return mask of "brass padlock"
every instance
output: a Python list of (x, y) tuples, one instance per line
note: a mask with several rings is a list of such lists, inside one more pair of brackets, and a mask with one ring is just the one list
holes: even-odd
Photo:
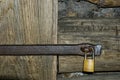
[(90, 72), (90, 73), (94, 72), (94, 64), (95, 60), (94, 55), (94, 51), (93, 49), (92, 54), (91, 56), (86, 55), (90, 53), (85, 53), (84, 61), (83, 68), (83, 72)]

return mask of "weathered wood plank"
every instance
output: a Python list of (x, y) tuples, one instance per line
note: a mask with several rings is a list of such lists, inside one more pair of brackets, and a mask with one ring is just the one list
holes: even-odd
[[(44, 44), (57, 43), (57, 0), (0, 0), (0, 44)], [(20, 80), (56, 80), (56, 57), (52, 56), (9, 56), (5, 56), (7, 57), (0, 56), (0, 79), (4, 79), (4, 80), (8, 79), (15, 80), (19, 79)]]
[(97, 5), (101, 4), (101, 7), (111, 7), (120, 6), (120, 1), (118, 0), (105, 0), (100, 2), (99, 0), (86, 0), (89, 1), (92, 3), (99, 4)]
[[(59, 26), (58, 43), (66, 44), (81, 43), (89, 43), (102, 44), (103, 46), (103, 53), (100, 57), (96, 57), (95, 70), (98, 71), (120, 71), (120, 62), (119, 64), (120, 56), (120, 19), (80, 19), (70, 18), (66, 18), (64, 19), (59, 21)], [(79, 56), (77, 57), (73, 56), (69, 57), (65, 56), (67, 57), (59, 57), (59, 71), (62, 72), (69, 72), (82, 71), (83, 62), (83, 58), (79, 57)]]

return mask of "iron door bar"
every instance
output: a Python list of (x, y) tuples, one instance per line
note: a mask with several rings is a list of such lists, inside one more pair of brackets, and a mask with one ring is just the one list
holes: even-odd
[[(16, 55), (14, 56), (21, 55), (77, 55), (84, 56), (84, 52), (80, 49), (85, 48), (93, 47), (95, 51), (95, 56), (99, 56), (101, 53), (101, 45), (96, 45), (85, 43), (87, 44), (51, 44), (35, 45), (0, 45), (0, 55)], [(88, 54), (90, 55), (93, 53)]]

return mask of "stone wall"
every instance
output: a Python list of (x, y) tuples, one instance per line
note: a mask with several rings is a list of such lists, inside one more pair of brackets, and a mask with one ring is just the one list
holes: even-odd
[(117, 18), (115, 17), (120, 18), (120, 7), (116, 8), (118, 7), (114, 8), (98, 8), (100, 7), (96, 5), (89, 2), (83, 1), (77, 2), (77, 0), (58, 0), (59, 2), (59, 19), (63, 18), (64, 17), (72, 17), (87, 18)]

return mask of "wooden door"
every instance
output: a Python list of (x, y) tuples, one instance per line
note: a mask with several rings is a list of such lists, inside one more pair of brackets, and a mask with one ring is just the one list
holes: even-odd
[[(57, 43), (57, 0), (0, 0), (0, 44), (18, 44), (22, 45), (27, 44), (48, 44), (53, 43), (51, 44)], [(56, 80), (56, 71), (57, 73), (56, 66), (56, 57), (54, 56), (0, 56), (0, 80), (4, 79), (5, 80)]]

